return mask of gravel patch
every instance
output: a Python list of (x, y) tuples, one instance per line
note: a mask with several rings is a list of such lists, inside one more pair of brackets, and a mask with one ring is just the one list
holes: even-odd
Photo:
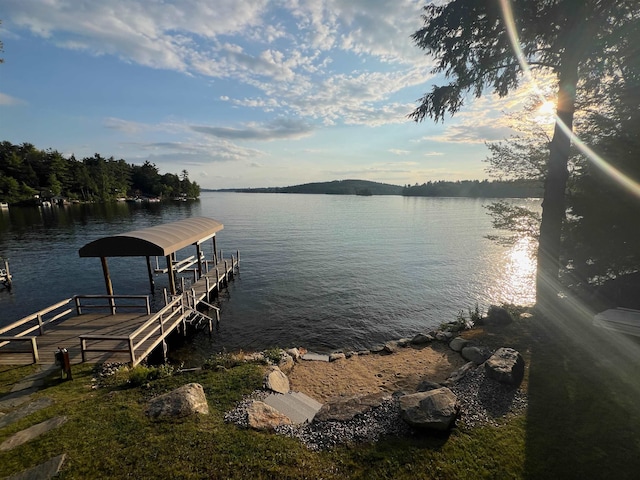
[[(314, 422), (301, 425), (284, 425), (274, 429), (277, 434), (299, 439), (308, 449), (316, 451), (330, 449), (339, 445), (358, 443), (373, 443), (386, 436), (411, 436), (417, 431), (404, 422), (400, 415), (399, 399), (400, 393), (383, 399), (380, 405), (347, 421)], [(523, 413), (527, 406), (527, 395), (521, 389), (502, 384), (486, 376), (484, 368), (480, 367), (469, 372), (455, 384), (449, 387), (457, 396), (461, 407), (461, 411), (458, 423), (467, 428), (488, 425), (498, 426), (509, 416)], [(226, 422), (235, 424), (243, 428), (248, 428), (247, 408), (253, 400), (264, 400), (269, 393), (261, 390), (257, 390), (241, 400), (234, 409), (226, 413), (224, 418)]]
[(224, 421), (228, 423), (232, 423), (242, 428), (249, 428), (248, 417), (248, 408), (251, 403), (256, 400), (258, 401), (262, 401), (271, 393), (264, 390), (254, 390), (251, 394), (244, 396), (242, 400), (237, 403), (235, 407), (224, 415)]
[(523, 413), (527, 407), (528, 403), (527, 393), (519, 388), (501, 383), (486, 376), (484, 367), (480, 366), (470, 371), (456, 383), (449, 387), (457, 395), (461, 408), (459, 422), (468, 427), (472, 427), (484, 425), (498, 425), (509, 416)]
[(285, 425), (276, 428), (276, 433), (298, 439), (310, 450), (325, 450), (340, 445), (358, 443), (372, 443), (385, 436), (408, 436), (414, 431), (401, 419), (399, 404), (397, 397), (384, 398), (380, 405), (362, 414), (356, 415), (353, 419), (342, 422), (338, 421), (316, 422), (299, 426)]

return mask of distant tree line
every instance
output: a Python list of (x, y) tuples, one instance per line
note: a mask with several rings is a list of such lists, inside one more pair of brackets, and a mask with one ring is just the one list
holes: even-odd
[(78, 160), (73, 156), (66, 158), (56, 150), (40, 150), (28, 143), (14, 145), (7, 141), (0, 142), (0, 201), (12, 204), (33, 202), (37, 194), (42, 200), (59, 197), (71, 200), (90, 201), (107, 201), (122, 197), (144, 196), (165, 198), (178, 197), (198, 198), (200, 193), (200, 188), (198, 184), (189, 180), (188, 173), (185, 169), (178, 175), (170, 173), (160, 174), (155, 164), (145, 161), (143, 165), (128, 164), (124, 159), (105, 158), (98, 154)]
[(340, 180), (325, 182), (310, 183), (285, 187), (250, 188), (244, 189), (227, 189), (226, 191), (249, 193), (293, 193), (316, 194), (351, 195), (369, 196), (374, 195), (388, 195), (450, 197), (501, 198), (540, 198), (543, 190), (542, 181), (535, 179), (516, 180), (450, 181), (439, 181), (420, 184), (401, 186), (363, 180)]
[(406, 185), (402, 191), (402, 195), (407, 196), (450, 197), (500, 198), (538, 198), (542, 196), (543, 188), (542, 182), (537, 180), (499, 180), (489, 181), (468, 180), (464, 181), (438, 181), (434, 182), (430, 181), (421, 185), (417, 184), (413, 186)]

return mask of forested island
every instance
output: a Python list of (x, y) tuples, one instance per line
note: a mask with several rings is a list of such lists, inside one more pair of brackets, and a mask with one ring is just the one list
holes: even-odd
[(98, 154), (78, 160), (72, 154), (68, 159), (56, 150), (39, 150), (34, 145), (27, 143), (16, 145), (4, 140), (0, 145), (0, 202), (11, 204), (37, 204), (45, 201), (56, 203), (79, 201), (106, 201), (120, 199), (156, 200), (173, 198), (182, 200), (199, 198), (200, 188), (196, 182), (190, 180), (187, 171), (183, 170), (179, 175), (170, 173), (161, 174), (155, 164), (146, 161), (141, 165), (130, 164), (123, 159), (105, 158)]
[(437, 181), (420, 184), (401, 186), (363, 180), (334, 180), (336, 181), (310, 183), (286, 187), (232, 189), (222, 190), (247, 193), (295, 193), (318, 194), (353, 195), (369, 196), (374, 195), (393, 195), (439, 197), (507, 198), (538, 198), (542, 196), (542, 182), (535, 180), (494, 180)]

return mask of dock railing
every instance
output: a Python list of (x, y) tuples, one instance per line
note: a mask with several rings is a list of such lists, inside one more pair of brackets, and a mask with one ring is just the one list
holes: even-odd
[[(185, 317), (185, 311), (182, 296), (176, 296), (163, 308), (130, 334), (121, 336), (113, 335), (89, 334), (80, 336), (82, 361), (86, 362), (86, 352), (129, 353), (132, 366), (136, 366), (141, 361), (166, 338), (168, 334), (176, 328), (179, 323), (184, 323)], [(125, 341), (125, 349), (121, 346)], [(105, 345), (107, 342), (113, 346)], [(112, 345), (115, 341), (116, 346)], [(139, 352), (140, 348), (144, 351)]]
[[(80, 315), (83, 309), (108, 309), (114, 314), (117, 309), (144, 309), (150, 314), (149, 298), (145, 296), (115, 295), (78, 295), (61, 301), (23, 318), (6, 326), (0, 328), (0, 348), (12, 342), (29, 342), (34, 363), (38, 363), (39, 357), (36, 337), (45, 335), (47, 326), (74, 313)], [(107, 301), (103, 304), (86, 303), (87, 300), (96, 301)], [(115, 300), (126, 300), (126, 303), (116, 304)], [(71, 305), (75, 303), (75, 310)]]
[(32, 354), (34, 359), (35, 364), (38, 360), (39, 356), (38, 354), (36, 337), (44, 334), (46, 326), (68, 315), (73, 312), (73, 308), (64, 308), (69, 306), (73, 300), (73, 297), (61, 301), (4, 327), (0, 328), (0, 348), (11, 342), (19, 341), (23, 342), (27, 341), (31, 343)]
[[(149, 297), (145, 295), (78, 295), (73, 297), (75, 299), (76, 311), (78, 315), (82, 314), (83, 309), (87, 310), (91, 309), (96, 310), (102, 310), (107, 309), (111, 310), (112, 314), (115, 314), (117, 310), (130, 309), (145, 309), (147, 314), (151, 313)], [(96, 303), (103, 300), (107, 300), (108, 304)], [(125, 300), (117, 305), (115, 300)], [(90, 303), (85, 302), (90, 300)]]

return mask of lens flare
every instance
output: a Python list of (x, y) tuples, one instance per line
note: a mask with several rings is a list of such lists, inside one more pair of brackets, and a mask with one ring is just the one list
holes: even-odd
[[(573, 144), (589, 159), (593, 162), (593, 164), (619, 183), (623, 187), (634, 195), (640, 198), (640, 183), (629, 177), (611, 165), (603, 158), (596, 153), (579, 138), (573, 132), (554, 112), (555, 122), (570, 139)], [(511, 44), (526, 79), (532, 86), (532, 90), (540, 99), (542, 103), (546, 101), (541, 88), (538, 86), (524, 53), (521, 49), (510, 0), (500, 0), (501, 7), (504, 19)]]

